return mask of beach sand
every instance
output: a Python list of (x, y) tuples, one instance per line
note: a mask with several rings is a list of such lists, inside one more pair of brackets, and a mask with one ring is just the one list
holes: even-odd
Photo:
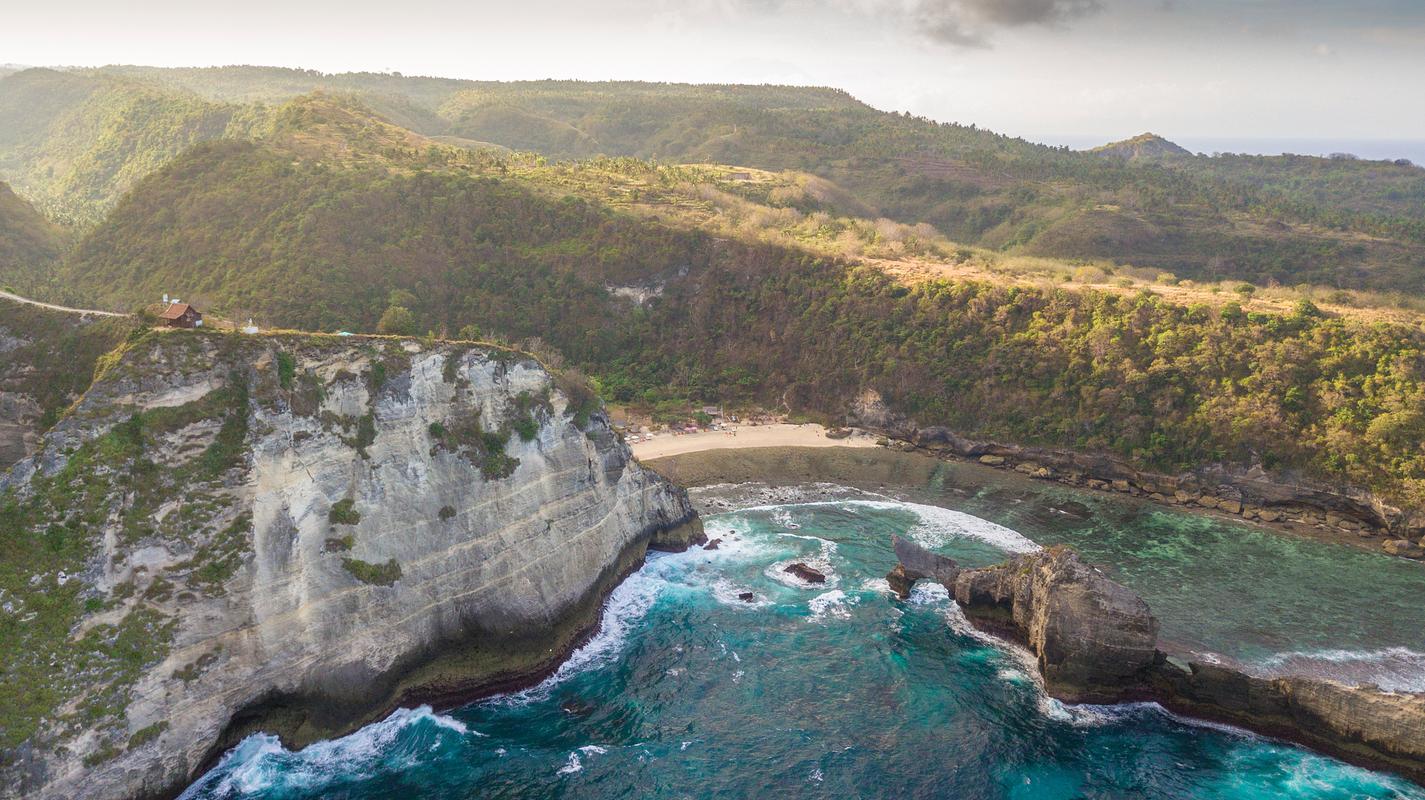
[(729, 435), (727, 431), (707, 431), (691, 434), (674, 435), (667, 433), (657, 435), (653, 440), (636, 442), (630, 445), (634, 456), (643, 461), (696, 452), (711, 450), (781, 447), (876, 447), (875, 438), (867, 434), (857, 433), (842, 439), (831, 439), (826, 436), (827, 429), (817, 424), (782, 424), (737, 427), (735, 436)]

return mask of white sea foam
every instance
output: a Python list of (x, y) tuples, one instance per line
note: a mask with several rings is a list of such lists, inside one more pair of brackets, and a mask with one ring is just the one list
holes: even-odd
[(1005, 552), (1016, 554), (1037, 551), (1041, 547), (1021, 534), (1009, 528), (969, 514), (931, 505), (890, 500), (844, 499), (786, 504), (752, 506), (741, 510), (745, 512), (770, 512), (776, 515), (797, 508), (837, 507), (850, 510), (861, 508), (876, 510), (908, 511), (918, 516), (918, 522), (905, 535), (922, 546), (933, 548), (942, 546), (957, 538), (968, 538), (985, 542)]
[(266, 734), (251, 734), (224, 756), (217, 767), (181, 796), (187, 799), (210, 787), (219, 796), (256, 793), (278, 786), (302, 789), (319, 788), (335, 778), (360, 777), (413, 766), (421, 756), (413, 751), (398, 759), (393, 758), (393, 744), (407, 728), (424, 724), (458, 737), (471, 733), (465, 725), (456, 719), (436, 713), (428, 706), (398, 709), (385, 719), (362, 728), (349, 736), (317, 742), (297, 752), (287, 751), (276, 737)]
[(608, 752), (607, 748), (597, 745), (587, 745), (578, 748), (579, 752), (583, 753), (587, 755), (592, 754), (602, 755)]
[(557, 770), (557, 775), (565, 775), (577, 773), (583, 769), (582, 763), (577, 752), (571, 752), (569, 755), (565, 764)]
[(1326, 649), (1322, 650), (1285, 652), (1245, 665), (1246, 671), (1266, 677), (1273, 677), (1289, 675), (1329, 679), (1355, 685), (1373, 684), (1386, 691), (1399, 692), (1425, 692), (1425, 654), (1403, 647), (1391, 647), (1374, 650)]
[(821, 594), (809, 601), (808, 606), (812, 613), (808, 621), (821, 621), (831, 619), (851, 619), (851, 613), (850, 606), (858, 602), (856, 598), (850, 597), (840, 590), (836, 589)]
[[(949, 601), (949, 591), (943, 584), (926, 581), (916, 583), (912, 588), (907, 601), (913, 605), (938, 605)], [(968, 626), (968, 620), (964, 623)], [(959, 616), (963, 620), (963, 615)]]
[(790, 510), (786, 508), (783, 508), (774, 512), (772, 516), (773, 520), (785, 528), (793, 530), (800, 529), (801, 525), (795, 521)]
[(861, 590), (866, 592), (877, 593), (890, 593), (891, 589), (888, 582), (885, 578), (873, 578), (865, 581), (862, 585)]
[[(734, 583), (726, 578), (718, 578), (711, 585), (711, 589), (716, 600), (720, 603), (737, 608), (754, 609), (764, 608), (773, 605), (771, 601), (764, 596), (760, 596), (749, 587)], [(755, 597), (750, 601), (741, 599), (741, 595), (752, 591)]]
[(666, 580), (651, 574), (646, 568), (629, 576), (611, 592), (605, 604), (599, 630), (591, 639), (572, 653), (548, 678), (530, 689), (492, 698), (486, 702), (496, 704), (522, 704), (548, 697), (552, 689), (580, 672), (606, 662), (622, 651), (629, 634), (652, 607), (660, 594), (669, 584)]
[(1017, 554), (1037, 551), (1041, 547), (1021, 534), (1009, 528), (969, 514), (936, 506), (913, 503), (862, 500), (848, 501), (848, 505), (884, 510), (907, 509), (919, 516), (919, 522), (907, 532), (906, 536), (924, 547), (932, 548), (944, 546), (954, 539), (967, 538), (983, 541), (1005, 552)]

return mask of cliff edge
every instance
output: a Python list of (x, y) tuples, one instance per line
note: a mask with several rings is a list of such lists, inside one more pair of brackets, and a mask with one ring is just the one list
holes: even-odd
[(676, 548), (698, 538), (701, 526), (683, 491), (637, 466), (587, 388), (552, 376), (529, 356), (495, 348), (386, 339), (148, 332), (101, 360), (95, 382), (31, 455), (0, 477), (0, 649), (7, 653), (0, 696), (0, 797), (170, 797), (248, 732), (267, 729), (294, 747), (349, 731), (405, 703), (459, 699), (539, 677), (596, 625), (604, 593), (641, 562), (648, 545)]

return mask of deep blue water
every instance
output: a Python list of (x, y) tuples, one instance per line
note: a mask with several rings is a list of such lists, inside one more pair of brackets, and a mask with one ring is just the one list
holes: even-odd
[[(552, 678), (533, 690), (434, 715), (429, 709), (403, 710), (346, 738), (290, 753), (269, 736), (250, 736), (185, 798), (765, 798), (1423, 798), (1425, 793), (1407, 782), (1238, 732), (1175, 719), (1153, 705), (1068, 708), (1044, 696), (1022, 654), (974, 632), (941, 590), (921, 586), (908, 604), (893, 600), (882, 577), (894, 563), (887, 535), (903, 532), (969, 564), (983, 564), (1035, 545), (1018, 533), (970, 515), (910, 503), (835, 500), (746, 509), (707, 517), (709, 535), (723, 539), (720, 549), (653, 557), (611, 595), (601, 632)], [(1119, 506), (1065, 522), (1046, 499), (1002, 503), (980, 493), (961, 504), (1025, 510), (1022, 522), (1044, 540), (1068, 540), (1103, 557), (1133, 584), (1176, 573), (1174, 586), (1149, 602), (1186, 592), (1196, 595), (1156, 609), (1180, 639), (1210, 642), (1223, 657), (1271, 662), (1273, 620), (1261, 608), (1280, 610), (1287, 626), (1310, 628), (1294, 611), (1317, 587), (1299, 582), (1324, 557), (1353, 558), (1340, 547), (1268, 536), (1261, 541), (1182, 515), (1140, 519)], [(1231, 581), (1257, 582), (1258, 589), (1235, 587), (1261, 605), (1200, 612), (1206, 557)], [(797, 559), (829, 572), (826, 585), (805, 586), (780, 570)], [(1372, 585), (1386, 595), (1418, 579), (1418, 572), (1391, 573)], [(1370, 648), (1408, 644), (1389, 630), (1350, 643)], [(1147, 522), (1131, 530), (1114, 513)], [(1366, 567), (1394, 564), (1367, 553)], [(1335, 618), (1317, 621), (1325, 628), (1346, 627)]]

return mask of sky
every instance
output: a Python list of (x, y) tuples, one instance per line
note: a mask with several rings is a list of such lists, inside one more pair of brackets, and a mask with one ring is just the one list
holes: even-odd
[(334, 71), (369, 70), (483, 79), (571, 78), (828, 85), (838, 87), (875, 106), (1072, 146), (1154, 131), (1196, 150), (1231, 149), (1230, 143), (1264, 142), (1266, 148), (1317, 140), (1425, 140), (1425, 0), (642, 0), (525, 0), (493, 3), (470, 0), (259, 0), (223, 4), (190, 0), (69, 0), (64, 3), (17, 2), (0, 5), (0, 63), (47, 65), (146, 64), (164, 66), (262, 64)]

